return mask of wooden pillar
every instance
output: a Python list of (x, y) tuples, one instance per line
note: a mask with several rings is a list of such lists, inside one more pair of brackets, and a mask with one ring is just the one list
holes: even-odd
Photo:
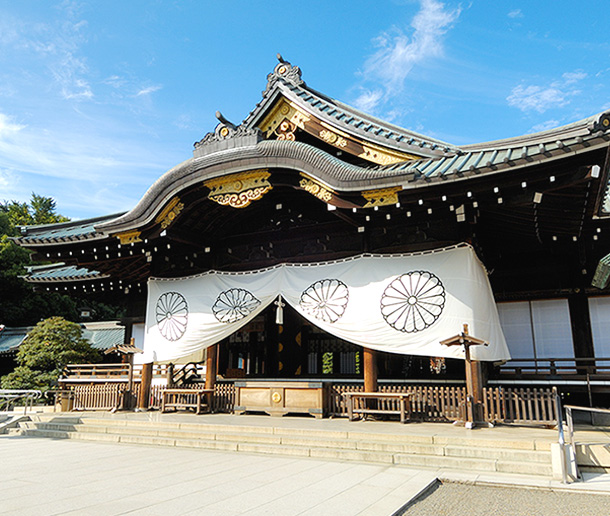
[[(127, 396), (127, 400), (123, 408), (130, 410), (134, 408), (133, 397), (133, 380), (134, 358), (134, 353), (129, 353), (126, 355), (129, 366), (128, 375)], [(130, 340), (131, 345), (134, 346), (135, 344), (135, 339), (132, 337)]]
[(138, 400), (138, 410), (147, 410), (149, 405), (149, 401), (151, 385), (152, 381), (153, 369), (153, 362), (142, 364), (142, 368), (140, 388)]
[(364, 381), (364, 392), (375, 392), (378, 390), (377, 381), (378, 372), (377, 365), (377, 351), (367, 348), (363, 348)]
[[(214, 344), (206, 349), (206, 370), (205, 389), (214, 389), (217, 375), (218, 355), (218, 344)], [(208, 393), (207, 399), (209, 410), (213, 411), (213, 395)]]

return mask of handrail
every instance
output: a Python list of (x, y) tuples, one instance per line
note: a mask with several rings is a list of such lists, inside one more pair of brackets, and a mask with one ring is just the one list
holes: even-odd
[(0, 410), (8, 411), (12, 407), (19, 401), (25, 401), (24, 410), (25, 415), (29, 406), (31, 410), (34, 401), (40, 399), (43, 393), (39, 390), (2, 389), (0, 389)]
[(561, 398), (558, 393), (556, 387), (553, 387), (553, 391), (555, 395), (555, 397), (557, 416), (558, 440), (561, 457), (560, 464), (561, 462), (562, 483), (566, 484), (568, 483), (567, 476), (567, 470), (565, 448), (565, 439), (563, 427), (562, 406), (561, 402)]
[[(586, 412), (599, 413), (603, 413), (610, 414), (610, 409), (606, 409), (587, 407), (578, 406), (570, 405), (566, 405), (566, 416), (568, 428), (569, 443), (573, 446), (575, 445), (574, 438), (574, 430), (573, 417), (572, 413), (574, 410), (578, 410)], [(581, 479), (581, 476), (576, 463), (575, 465), (578, 478)]]

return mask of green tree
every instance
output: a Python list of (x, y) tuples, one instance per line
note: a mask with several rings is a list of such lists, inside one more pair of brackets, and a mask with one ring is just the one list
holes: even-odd
[(56, 203), (54, 199), (32, 193), (29, 204), (24, 202), (12, 201), (5, 201), (0, 204), (0, 212), (5, 213), (12, 228), (10, 228), (11, 233), (6, 233), (12, 236), (16, 236), (16, 226), (31, 225), (38, 225), (65, 222), (70, 220), (56, 212)]
[(29, 333), (19, 348), (17, 355), (17, 362), (19, 366), (11, 373), (2, 377), (0, 384), (4, 389), (33, 389), (48, 390), (53, 388), (64, 367), (70, 363), (92, 363), (101, 360), (99, 352), (91, 346), (89, 342), (82, 337), (82, 328), (76, 323), (71, 322), (61, 317), (52, 317), (37, 324), (35, 328)]

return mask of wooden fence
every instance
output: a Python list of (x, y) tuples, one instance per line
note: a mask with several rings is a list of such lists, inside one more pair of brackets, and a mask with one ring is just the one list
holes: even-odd
[[(520, 388), (489, 387), (484, 389), (481, 410), (483, 420), (490, 423), (556, 425), (557, 419), (555, 399), (557, 392), (555, 388), (542, 388), (538, 389)], [(389, 393), (411, 393), (411, 419), (416, 421), (437, 422), (448, 422), (464, 419), (466, 395), (465, 387), (457, 386), (432, 386), (400, 384), (379, 384), (379, 391)], [(135, 408), (140, 386), (140, 382), (134, 382), (132, 392), (126, 392), (127, 383), (113, 383), (79, 384), (68, 386), (73, 400), (73, 410), (93, 410), (130, 409)], [(363, 385), (350, 383), (335, 383), (327, 385), (326, 394), (326, 411), (328, 416), (347, 417), (347, 407), (344, 392), (363, 392)], [(233, 412), (235, 400), (235, 388), (232, 381), (216, 383), (212, 408), (214, 412)], [(152, 409), (160, 409), (162, 396), (165, 385), (152, 385), (148, 406)], [(397, 400), (383, 400), (381, 408), (389, 410), (398, 410)], [(199, 388), (200, 384), (190, 384), (183, 388)]]
[(494, 387), (483, 389), (483, 412), (485, 421), (493, 423), (534, 424), (557, 425), (557, 418), (555, 398), (558, 394), (556, 388), (512, 388)]
[[(446, 422), (460, 419), (464, 404), (466, 394), (465, 387), (451, 387), (386, 384), (378, 387), (379, 392), (396, 393), (411, 393), (411, 419), (422, 421), (429, 421)], [(364, 385), (335, 383), (329, 386), (327, 392), (327, 404), (329, 415), (336, 416), (347, 416), (347, 407), (344, 392), (364, 392)], [(383, 409), (394, 410), (399, 409), (397, 400), (382, 400)]]

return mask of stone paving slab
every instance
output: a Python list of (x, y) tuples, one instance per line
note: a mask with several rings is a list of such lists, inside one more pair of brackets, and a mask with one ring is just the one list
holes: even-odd
[(1, 436), (0, 441), (0, 515), (145, 515), (199, 514), (214, 515), (321, 515), (392, 514), (437, 478), (435, 472), (391, 466), (245, 454), (217, 451), (173, 449), (125, 444), (95, 443), (13, 436)]

